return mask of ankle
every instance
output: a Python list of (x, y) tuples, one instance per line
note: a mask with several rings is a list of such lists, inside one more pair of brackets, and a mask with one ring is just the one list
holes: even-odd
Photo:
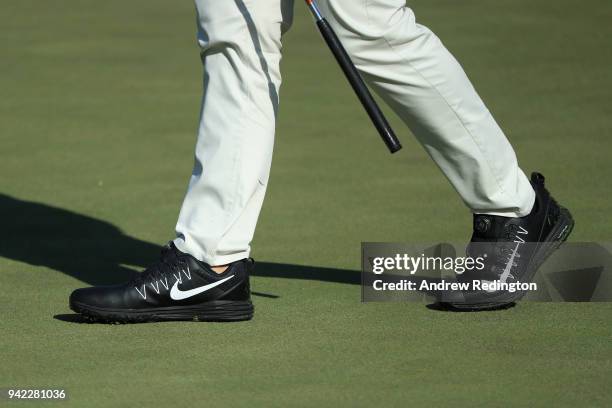
[(211, 268), (215, 273), (220, 274), (224, 272), (228, 269), (229, 265), (227, 264), (225, 265), (211, 266)]

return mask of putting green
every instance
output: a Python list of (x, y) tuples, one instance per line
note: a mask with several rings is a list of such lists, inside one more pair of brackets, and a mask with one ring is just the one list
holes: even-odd
[[(297, 1), (294, 27), (285, 39), (284, 84), (270, 188), (253, 245), (253, 255), (260, 263), (252, 282), (257, 315), (253, 321), (234, 324), (174, 323), (111, 326), (72, 323), (66, 299), (72, 289), (86, 285), (121, 281), (156, 258), (157, 246), (170, 239), (191, 168), (201, 84), (191, 2), (92, 0), (42, 2), (22, 0), (3, 3), (0, 74), (0, 228), (0, 387), (65, 387), (70, 399), (61, 406), (478, 406), (611, 406), (609, 385), (612, 368), (611, 304), (560, 304), (526, 303), (502, 312), (466, 314), (434, 311), (421, 304), (361, 304), (358, 280), (361, 241), (430, 242), (468, 240), (472, 218), (444, 178), (403, 125), (391, 117), (405, 150), (389, 156), (349, 89), (301, 3)], [(557, 199), (573, 211), (577, 224), (572, 241), (608, 241), (612, 238), (610, 100), (612, 55), (610, 51), (612, 4), (609, 0), (503, 1), (410, 0), (421, 22), (434, 30), (457, 56), (515, 147), (524, 170), (540, 169)]]

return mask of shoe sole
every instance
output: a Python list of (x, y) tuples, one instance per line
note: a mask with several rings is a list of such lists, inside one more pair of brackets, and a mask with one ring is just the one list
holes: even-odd
[(75, 312), (80, 314), (87, 320), (91, 322), (114, 323), (120, 324), (125, 323), (137, 323), (171, 321), (195, 321), (218, 322), (228, 322), (250, 320), (254, 314), (254, 307), (251, 301), (214, 301), (199, 305), (175, 307), (163, 307), (147, 309), (113, 309), (101, 308), (74, 301), (70, 302), (70, 308)]
[[(547, 237), (542, 241), (541, 245), (537, 248), (533, 257), (528, 271), (524, 278), (528, 282), (532, 281), (537, 271), (544, 262), (565, 242), (571, 233), (575, 224), (571, 213), (565, 207), (559, 207), (560, 211), (559, 220)], [(513, 305), (513, 303), (525, 296), (526, 292), (522, 291), (512, 294), (508, 294), (509, 297), (503, 301), (493, 301), (489, 303), (440, 303), (445, 307), (449, 309), (463, 311), (481, 311), (501, 309), (505, 309)]]

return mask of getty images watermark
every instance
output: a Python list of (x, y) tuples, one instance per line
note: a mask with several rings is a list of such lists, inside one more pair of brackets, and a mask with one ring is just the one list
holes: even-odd
[[(477, 292), (485, 294), (521, 292), (524, 300), (541, 301), (612, 301), (612, 243), (566, 243), (556, 251), (539, 267), (533, 268), (526, 274), (514, 276), (517, 265), (525, 260), (518, 259), (517, 251), (512, 251), (511, 245), (497, 257), (496, 272), (493, 276), (488, 272), (493, 262), (486, 255), (492, 251), (483, 244), (471, 244), (471, 249), (467, 251), (468, 244), (446, 243), (430, 244), (380, 243), (362, 243), (362, 301), (435, 301), (458, 294)], [(527, 254), (536, 249), (537, 243), (525, 243), (521, 253)]]
[(393, 257), (378, 256), (371, 259), (373, 273), (379, 275), (386, 273), (392, 273), (409, 274), (413, 278), (418, 272), (445, 271), (450, 271), (458, 275), (456, 280), (449, 280), (443, 279), (439, 281), (424, 279), (414, 280), (402, 279), (398, 282), (387, 282), (381, 277), (373, 281), (373, 288), (377, 291), (384, 291), (388, 290), (395, 291), (415, 291), (428, 292), (458, 290), (463, 291), (498, 291), (502, 290), (512, 292), (521, 291), (537, 291), (537, 283), (531, 282), (509, 282), (500, 280), (466, 279), (460, 280), (460, 278), (473, 273), (483, 272), (486, 267), (486, 257), (456, 257), (426, 256), (422, 254), (415, 257), (405, 252), (401, 254), (397, 252)]

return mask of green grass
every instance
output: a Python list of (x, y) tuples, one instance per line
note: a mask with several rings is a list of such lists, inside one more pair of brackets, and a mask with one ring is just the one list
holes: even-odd
[[(101, 280), (115, 280), (155, 259), (156, 246), (171, 238), (192, 163), (201, 84), (191, 2), (145, 1), (51, 1), (13, 0), (3, 3), (0, 72), (0, 386), (65, 387), (71, 398), (65, 406), (319, 406), (611, 406), (609, 381), (612, 370), (611, 304), (566, 304), (526, 303), (504, 312), (471, 314), (437, 312), (419, 304), (361, 304), (359, 286), (354, 283), (362, 241), (466, 241), (472, 220), (460, 200), (403, 125), (392, 119), (406, 149), (389, 157), (354, 98), (301, 3), (297, 1), (294, 27), (285, 39), (284, 82), (271, 184), (254, 242), (254, 257), (281, 273), (286, 263), (286, 270), (318, 279), (255, 276), (253, 290), (278, 297), (254, 296), (257, 313), (253, 321), (235, 324), (173, 323), (115, 326), (75, 324), (53, 318), (69, 312), (66, 301), (71, 290)], [(610, 116), (612, 5), (608, 0), (560, 1), (496, 0), (414, 0), (410, 2), (422, 23), (433, 29), (459, 59), (515, 147), (524, 170), (541, 169), (558, 199), (572, 210), (578, 224), (572, 239), (580, 242), (612, 239), (611, 126)]]

